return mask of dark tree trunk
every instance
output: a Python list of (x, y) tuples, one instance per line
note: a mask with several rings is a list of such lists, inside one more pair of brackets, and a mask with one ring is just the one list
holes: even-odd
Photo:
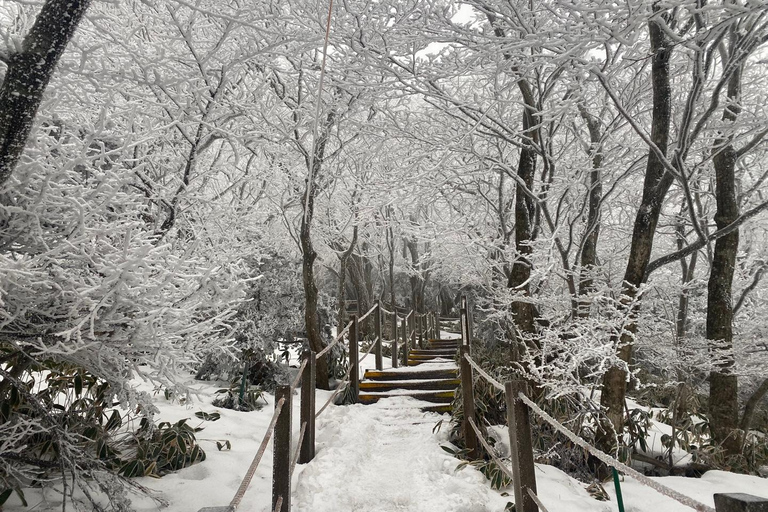
[(0, 89), (0, 189), (10, 177), (24, 149), (45, 90), (66, 47), (88, 7), (90, 0), (46, 0), (34, 24), (24, 39), (21, 52), (11, 53), (3, 83)]
[[(715, 443), (722, 445), (729, 454), (739, 453), (741, 449), (741, 436), (736, 432), (739, 412), (737, 378), (731, 369), (735, 362), (732, 350), (733, 334), (733, 320), (732, 287), (739, 242), (739, 229), (716, 240), (708, 285), (708, 295), (706, 329), (706, 338), (712, 342), (710, 349), (716, 359), (717, 368), (710, 372), (709, 416), (712, 438)], [(739, 217), (735, 173), (737, 154), (730, 134), (718, 138), (713, 146), (716, 190), (715, 191), (717, 209), (714, 219), (718, 230), (723, 228)], [(740, 108), (738, 104), (741, 86), (741, 73), (737, 70), (730, 77), (727, 90), (728, 102), (723, 114), (723, 120), (730, 124), (737, 120)]]
[[(512, 313), (517, 333), (523, 336), (522, 342), (534, 347), (535, 342), (532, 336), (536, 331), (535, 324), (537, 313), (535, 306), (530, 302), (530, 278), (532, 268), (530, 258), (532, 251), (532, 224), (535, 207), (533, 199), (518, 184), (515, 195), (515, 245), (517, 256), (508, 277), (507, 286), (522, 295), (524, 299), (512, 303)], [(536, 104), (532, 88), (527, 80), (519, 79), (517, 83), (523, 97), (524, 105), (523, 122), (524, 144), (520, 152), (517, 175), (529, 190), (533, 191), (537, 155), (533, 145), (538, 141), (537, 122), (535, 116)]]
[[(305, 160), (309, 174), (302, 200), (303, 213), (300, 226), (299, 241), (302, 254), (302, 278), (305, 295), (305, 321), (306, 333), (311, 351), (320, 352), (324, 347), (320, 330), (317, 307), (318, 295), (314, 274), (314, 264), (317, 254), (314, 249), (311, 237), (311, 225), (313, 219), (317, 177), (321, 170), (324, 159), (325, 151), (331, 128), (335, 122), (335, 111), (333, 107), (326, 116), (323, 129), (311, 148), (313, 152), (312, 157), (305, 155)], [(316, 386), (321, 389), (329, 389), (329, 378), (328, 355), (318, 359), (316, 365)]]
[(584, 297), (594, 290), (593, 272), (597, 264), (597, 245), (599, 236), (600, 218), (600, 206), (602, 198), (602, 180), (601, 171), (603, 160), (603, 155), (601, 145), (602, 136), (601, 136), (599, 120), (588, 112), (583, 102), (578, 102), (578, 108), (581, 116), (587, 124), (590, 137), (590, 147), (589, 151), (592, 159), (592, 167), (589, 173), (588, 211), (587, 223), (582, 246), (580, 262), (578, 317), (588, 317), (590, 312), (590, 300)]
[(346, 324), (347, 320), (346, 307), (346, 281), (348, 262), (357, 243), (358, 231), (358, 226), (353, 227), (353, 236), (349, 246), (345, 251), (339, 243), (334, 249), (341, 252), (339, 259), (340, 267), (338, 277), (337, 300), (337, 331), (342, 330)]
[[(627, 266), (625, 271), (621, 301), (624, 307), (631, 308), (635, 301), (638, 287), (642, 284), (652, 251), (654, 234), (662, 208), (663, 200), (673, 180), (671, 173), (665, 171), (665, 167), (654, 151), (649, 151), (641, 203), (636, 215)], [(658, 21), (650, 20), (649, 25), (652, 59), (652, 70), (653, 104), (651, 140), (664, 155), (667, 151), (671, 113), (672, 96), (669, 64), (673, 49)], [(619, 436), (623, 429), (627, 376), (625, 367), (617, 365), (608, 369), (603, 378), (601, 404), (605, 411), (608, 422), (604, 422), (596, 437), (599, 448), (612, 453), (616, 448), (616, 432)], [(615, 340), (618, 357), (628, 365), (631, 361), (633, 337), (638, 327), (633, 319), (623, 327), (623, 334)]]

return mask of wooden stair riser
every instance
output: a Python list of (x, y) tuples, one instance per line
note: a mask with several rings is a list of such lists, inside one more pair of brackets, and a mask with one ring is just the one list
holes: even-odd
[(417, 354), (409, 353), (409, 359), (418, 360), (422, 360), (422, 361), (426, 360), (441, 359), (445, 359), (449, 361), (453, 361), (455, 354), (448, 356), (441, 354), (431, 354), (433, 355), (425, 354)]
[(428, 349), (414, 349), (409, 351), (409, 354), (416, 355), (445, 355), (450, 356), (455, 355), (457, 351), (452, 349), (438, 349), (434, 350)]
[(430, 380), (439, 379), (452, 379), (458, 377), (458, 369), (438, 369), (426, 371), (403, 371), (393, 372), (373, 370), (366, 370), (364, 377), (365, 380), (381, 381), (396, 380), (422, 380), (426, 379)]
[(413, 395), (401, 394), (389, 394), (375, 395), (361, 392), (359, 395), (359, 403), (364, 404), (374, 403), (384, 398), (408, 396), (426, 402), (442, 404), (451, 404), (455, 397), (455, 391), (437, 391), (433, 393), (421, 393)]
[(402, 381), (364, 381), (360, 383), (360, 391), (390, 391), (394, 389), (419, 390), (443, 390), (454, 391), (460, 384), (460, 379), (446, 379), (444, 380), (436, 380), (432, 381), (424, 380), (417, 380), (404, 382)]

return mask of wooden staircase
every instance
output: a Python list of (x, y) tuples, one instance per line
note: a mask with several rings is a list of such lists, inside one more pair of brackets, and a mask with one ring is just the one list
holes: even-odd
[(410, 349), (408, 356), (408, 363), (406, 367), (383, 370), (366, 370), (364, 380), (360, 382), (359, 402), (365, 404), (375, 403), (382, 398), (397, 396), (409, 396), (431, 404), (422, 406), (422, 410), (442, 413), (449, 412), (456, 390), (460, 383), (455, 358), (461, 339), (435, 339), (428, 341), (426, 349)]

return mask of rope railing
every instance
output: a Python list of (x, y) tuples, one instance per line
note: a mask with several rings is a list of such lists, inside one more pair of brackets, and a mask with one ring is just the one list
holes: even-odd
[(502, 392), (505, 392), (505, 387), (501, 383), (496, 380), (480, 367), (468, 354), (464, 354), (464, 357), (475, 370), (484, 378), (491, 384), (496, 388)]
[(626, 474), (631, 476), (642, 484), (652, 488), (658, 492), (686, 506), (701, 512), (716, 512), (714, 509), (702, 503), (657, 482), (589, 444), (549, 415), (523, 393), (519, 393), (518, 398), (540, 417), (578, 446), (586, 450), (602, 462), (619, 470)]
[(284, 501), (283, 496), (279, 496), (274, 507), (273, 512), (280, 512), (283, 502)]
[(338, 333), (332, 342), (322, 350), (315, 355), (316, 359), (320, 358), (333, 348), (337, 344), (342, 340), (344, 335), (348, 333), (352, 325), (351, 320), (340, 333)]
[(373, 340), (373, 341), (365, 353), (359, 360), (359, 362), (361, 362), (370, 354), (372, 350), (376, 345), (376, 344), (379, 339), (378, 336), (377, 338)]
[(375, 311), (378, 306), (376, 305), (375, 305), (369, 309), (366, 313), (358, 318), (358, 322), (362, 322), (364, 320)]
[(285, 401), (284, 397), (275, 404), (275, 409), (271, 420), (264, 437), (256, 454), (233, 498), (228, 506), (235, 511), (242, 500), (245, 493), (266, 450), (267, 445), (271, 437)]
[[(337, 395), (349, 385), (349, 380), (344, 380), (337, 385), (337, 387), (329, 398), (321, 408), (316, 414), (315, 417), (319, 417), (322, 413), (330, 404)], [(348, 372), (347, 378), (349, 374)]]
[(514, 474), (496, 454), (495, 451), (486, 440), (477, 426), (475, 421), (472, 417), (468, 419), (470, 425), (476, 434), (477, 438), (486, 450), (486, 451), (497, 464), (500, 469), (511, 479), (514, 479)]
[(290, 386), (292, 393), (297, 388), (302, 378), (303, 373), (308, 363), (308, 359), (304, 359), (298, 370), (297, 374)]
[(292, 457), (289, 475), (291, 478), (293, 474), (298, 461), (303, 441), (306, 433), (307, 423), (306, 421), (302, 423), (296, 448)]

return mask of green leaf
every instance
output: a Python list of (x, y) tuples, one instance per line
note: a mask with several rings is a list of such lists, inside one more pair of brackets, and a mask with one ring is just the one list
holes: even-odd
[(117, 410), (113, 410), (113, 411), (106, 425), (106, 430), (110, 431), (120, 427), (122, 424), (122, 418), (120, 414)]
[(76, 396), (81, 396), (83, 388), (83, 380), (81, 375), (77, 374), (74, 378), (74, 387)]
[(220, 414), (216, 412), (212, 413), (208, 413), (201, 411), (195, 412), (195, 416), (203, 420), (208, 421), (216, 421), (220, 418)]
[(6, 489), (1, 493), (0, 494), (0, 507), (6, 502), (11, 495), (13, 491), (13, 489), (10, 488)]

